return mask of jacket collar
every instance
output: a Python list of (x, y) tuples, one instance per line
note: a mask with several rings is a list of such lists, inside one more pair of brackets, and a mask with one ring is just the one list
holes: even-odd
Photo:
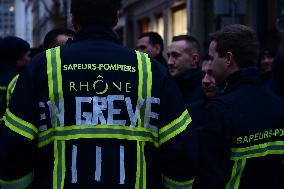
[(228, 76), (226, 80), (219, 86), (220, 88), (220, 92), (221, 94), (225, 94), (230, 92), (240, 87), (247, 85), (262, 85), (258, 69), (255, 67), (247, 67), (249, 68), (244, 68)]
[(200, 68), (196, 68), (194, 69), (190, 69), (181, 75), (174, 79), (178, 82), (180, 81), (191, 80), (194, 78), (198, 78), (201, 77), (201, 70)]
[(73, 42), (75, 42), (88, 39), (100, 39), (109, 41), (113, 42), (117, 44), (122, 44), (116, 33), (110, 28), (98, 25), (90, 25), (92, 26), (88, 26), (81, 29), (77, 32), (73, 40)]
[(0, 62), (0, 72), (5, 72), (3, 73), (12, 71), (16, 72), (17, 69), (16, 68), (14, 65), (8, 63)]

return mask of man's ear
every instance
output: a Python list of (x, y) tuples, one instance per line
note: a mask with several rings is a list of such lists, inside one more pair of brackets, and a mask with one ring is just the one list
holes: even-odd
[(200, 55), (197, 53), (192, 53), (191, 58), (192, 56), (192, 61), (194, 65), (194, 66), (198, 67), (198, 66), (200, 59)]
[(152, 47), (154, 47), (155, 52), (157, 55), (161, 52), (161, 48), (160, 44), (156, 44)]
[(117, 16), (113, 19), (112, 24), (112, 28), (116, 28), (114, 27), (118, 24), (119, 16), (119, 10), (117, 13)]
[(75, 32), (77, 32), (78, 31), (80, 27), (79, 26), (78, 20), (73, 16), (72, 17), (72, 24)]
[(234, 56), (232, 52), (227, 52), (225, 56), (226, 60), (226, 63), (228, 67), (231, 67), (235, 62)]

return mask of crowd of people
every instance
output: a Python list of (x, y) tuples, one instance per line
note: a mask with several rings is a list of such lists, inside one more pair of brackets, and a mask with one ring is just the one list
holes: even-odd
[(74, 31), (67, 29), (54, 29), (47, 33), (42, 47), (33, 50), (25, 40), (10, 35), (0, 40), (0, 188), (30, 188), (51, 189), (76, 188), (171, 189), (252, 189), (284, 189), (284, 52), (273, 52), (268, 49), (259, 50), (259, 45), (255, 31), (250, 27), (238, 24), (226, 26), (209, 35), (210, 42), (207, 50), (202, 49), (199, 41), (192, 35), (184, 35), (174, 36), (168, 47), (164, 47), (163, 38), (156, 32), (144, 32), (137, 38), (136, 49), (125, 48), (112, 28), (116, 25), (121, 1), (103, 0), (71, 0), (72, 20)]

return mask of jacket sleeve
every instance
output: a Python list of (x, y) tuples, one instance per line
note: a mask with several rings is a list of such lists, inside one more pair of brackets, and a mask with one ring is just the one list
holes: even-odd
[(33, 164), (35, 155), (36, 145), (36, 140), (38, 132), (36, 125), (38, 117), (37, 107), (35, 97), (35, 91), (34, 82), (30, 73), (30, 68), (28, 65), (19, 77), (8, 107), (4, 116), (3, 121), (0, 126), (0, 184), (4, 188), (26, 188), (32, 181)]
[(203, 115), (197, 124), (198, 124), (198, 128), (194, 131), (197, 139), (197, 143), (199, 150), (199, 159), (198, 174), (195, 180), (193, 189), (199, 189), (205, 188), (216, 189), (225, 188), (226, 184), (227, 177), (229, 174), (229, 170), (225, 169), (229, 163), (230, 151), (230, 142), (227, 130), (229, 129), (225, 127), (225, 105), (218, 101), (214, 102), (214, 100), (207, 105)]
[(189, 149), (186, 144), (188, 138), (190, 133), (191, 119), (190, 115), (183, 102), (179, 90), (173, 81), (169, 78), (165, 80), (163, 90), (163, 95), (161, 99), (161, 106), (162, 112), (160, 116), (163, 121), (164, 125), (160, 128), (159, 134), (160, 156), (161, 167), (163, 174), (163, 183), (166, 188), (191, 188), (194, 176), (195, 169), (194, 166), (195, 165), (194, 160), (195, 155), (190, 153), (194, 152)]

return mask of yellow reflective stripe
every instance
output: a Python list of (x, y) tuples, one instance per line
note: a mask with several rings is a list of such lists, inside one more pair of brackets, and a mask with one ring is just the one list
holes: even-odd
[(5, 125), (12, 130), (17, 133), (23, 136), (32, 140), (36, 138), (38, 134), (38, 130), (34, 125), (23, 120), (19, 118), (15, 115), (12, 113), (11, 113), (9, 109), (7, 109), (5, 115), (3, 119), (5, 121)]
[[(49, 97), (51, 101), (52, 102), (58, 107), (60, 107), (60, 100), (63, 99), (62, 78), (61, 68), (60, 47), (57, 47), (46, 51), (47, 63), (48, 86), (49, 88)], [(53, 181), (53, 189), (63, 189), (64, 187), (65, 174), (66, 170), (65, 166), (65, 141), (58, 140), (54, 139), (54, 158)], [(51, 118), (56, 120), (55, 123), (55, 129), (57, 130), (60, 126), (60, 125), (58, 117), (54, 117), (56, 118)], [(40, 146), (40, 141), (39, 144)]]
[[(137, 58), (138, 64), (139, 75), (138, 76), (138, 95), (137, 102), (143, 99), (145, 101), (144, 102), (138, 113), (138, 128), (143, 128), (145, 127), (146, 109), (146, 103), (147, 97), (151, 97), (152, 79), (151, 64), (150, 60), (146, 54), (136, 51)], [(137, 141), (137, 164), (136, 181), (135, 188), (138, 189), (146, 189), (146, 163), (144, 150), (145, 146), (145, 142), (139, 141)], [(155, 146), (159, 145), (158, 144), (157, 141), (154, 142)]]
[(58, 141), (54, 141), (54, 162), (53, 177), (53, 189), (56, 189), (58, 184), (58, 178), (57, 180), (58, 174)]
[(149, 88), (148, 87), (148, 83), (149, 77), (148, 79), (147, 65), (146, 54), (144, 53), (139, 53), (141, 54), (142, 66), (143, 74), (142, 91), (142, 99), (144, 99), (144, 101), (143, 105), (142, 105), (140, 110), (141, 124), (142, 127), (145, 127), (146, 113), (146, 102), (148, 97), (152, 97), (151, 96), (151, 94), (149, 94), (150, 96), (147, 94)]
[(49, 96), (50, 100), (54, 102), (54, 98), (53, 83), (52, 74), (53, 76), (52, 72), (53, 72), (52, 68), (51, 53), (51, 49), (49, 49), (46, 51), (47, 67), (48, 83), (49, 92)]
[(55, 158), (54, 162), (53, 179), (53, 188), (56, 189), (63, 189), (64, 187), (65, 174), (66, 170), (65, 163), (65, 141), (55, 141), (54, 144), (54, 150), (55, 148), (54, 154), (54, 158)]
[(140, 144), (141, 143), (137, 142), (137, 163), (136, 172), (136, 176), (135, 189), (140, 189), (140, 184), (141, 182), (140, 183), (141, 173), (141, 165), (139, 160), (141, 160), (141, 149)]
[(151, 142), (156, 146), (158, 145), (158, 134), (149, 129), (145, 128), (132, 128), (128, 126), (116, 126), (100, 125), (98, 126), (76, 126), (60, 127), (52, 128), (39, 134), (38, 143), (38, 147), (42, 147), (46, 145), (55, 140), (70, 140), (84, 138), (109, 138), (122, 139), (138, 141)]
[(246, 163), (246, 159), (241, 159), (236, 161), (235, 161), (234, 165), (233, 165), (231, 178), (229, 182), (227, 183), (226, 188), (227, 189), (238, 189), (239, 187), (241, 176), (244, 169)]
[(173, 189), (191, 189), (194, 181), (194, 179), (188, 181), (182, 182), (176, 181), (165, 176), (163, 178), (163, 183), (166, 188)]
[(249, 158), (260, 157), (272, 154), (284, 154), (284, 141), (274, 141), (276, 142), (271, 142), (255, 145), (243, 148), (232, 148), (231, 151), (231, 160), (236, 160), (245, 158)]
[[(145, 99), (146, 101), (148, 96), (149, 97), (153, 96), (152, 95), (152, 70), (151, 63), (150, 59), (147, 54), (144, 54), (146, 59), (147, 72), (146, 70), (145, 70), (147, 74), (147, 84), (146, 88), (147, 92), (147, 97)], [(147, 177), (146, 170), (147, 166), (145, 156), (145, 142), (142, 142), (142, 146), (143, 146), (142, 150), (143, 154), (143, 187), (141, 188), (146, 189), (147, 183)], [(146, 114), (146, 107), (145, 109), (145, 116)], [(144, 117), (144, 121), (146, 118), (146, 116)], [(143, 122), (145, 123), (145, 121)]]
[(0, 179), (0, 187), (2, 187), (2, 189), (24, 189), (28, 187), (32, 182), (33, 178), (33, 173), (29, 173), (29, 174), (23, 177), (16, 180), (11, 181), (7, 181), (3, 180)]
[(150, 97), (152, 96), (152, 72), (151, 63), (150, 59), (146, 53), (145, 55), (146, 59), (147, 71), (148, 78), (147, 83), (147, 96)]
[(146, 170), (147, 172), (147, 167), (145, 155), (145, 142), (141, 142), (143, 143), (143, 150), (142, 148), (143, 154), (143, 166), (144, 164), (143, 169), (143, 189), (146, 189), (147, 183), (146, 185), (147, 181), (147, 174)]
[(136, 178), (135, 189), (146, 189), (146, 162), (144, 152), (145, 146), (145, 142), (137, 142), (137, 161), (138, 159), (137, 165)]
[(167, 125), (160, 129), (159, 134), (159, 143), (160, 145), (164, 143), (177, 135), (186, 129), (189, 124), (190, 124), (192, 120), (187, 110), (185, 110), (180, 117), (173, 121)]
[[(135, 51), (136, 53), (138, 65), (138, 96), (137, 103), (142, 99), (143, 79), (143, 72), (142, 63), (142, 59), (141, 55), (139, 51)], [(141, 127), (141, 120), (140, 111), (139, 109), (138, 118), (138, 127)]]
[(62, 173), (61, 189), (64, 189), (64, 185), (66, 172), (66, 167), (65, 156), (66, 158), (65, 153), (66, 150), (65, 149), (66, 144), (65, 146), (65, 141), (61, 141), (62, 145), (62, 157), (61, 155), (62, 159), (62, 170), (61, 175)]
[(7, 89), (6, 102), (7, 106), (8, 106), (10, 99), (16, 85), (18, 77), (19, 77), (19, 74), (17, 75), (13, 78), (9, 84)]
[(51, 101), (58, 105), (59, 101), (59, 100), (63, 98), (62, 81), (61, 67), (60, 48), (61, 47), (55, 47), (57, 48), (50, 49), (46, 51), (47, 63), (47, 70), (49, 89), (49, 96)]
[(56, 63), (57, 67), (57, 73), (58, 91), (59, 100), (63, 98), (62, 82), (61, 64), (60, 51), (60, 47), (56, 47), (55, 50), (56, 48), (56, 59), (57, 65)]

